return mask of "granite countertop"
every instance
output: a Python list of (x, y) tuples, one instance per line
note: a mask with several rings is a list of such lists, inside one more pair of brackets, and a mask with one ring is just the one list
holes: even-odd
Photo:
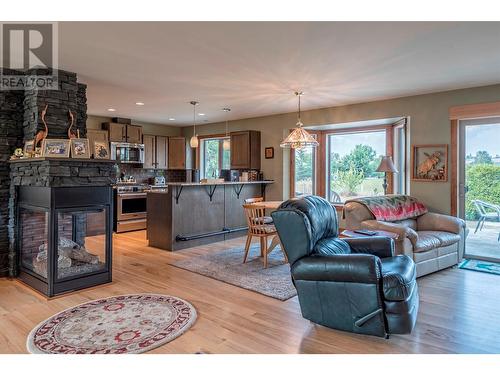
[(264, 180), (262, 181), (234, 182), (217, 182), (211, 183), (189, 182), (166, 182), (165, 187), (172, 186), (199, 186), (220, 185), (231, 185), (252, 184), (269, 184), (274, 183), (274, 180)]
[(236, 185), (257, 184), (271, 184), (275, 181), (271, 180), (266, 180), (262, 181), (249, 181), (245, 182), (241, 181), (236, 181), (232, 182), (228, 181), (220, 182), (166, 182), (165, 185), (176, 186), (195, 186), (216, 185)]

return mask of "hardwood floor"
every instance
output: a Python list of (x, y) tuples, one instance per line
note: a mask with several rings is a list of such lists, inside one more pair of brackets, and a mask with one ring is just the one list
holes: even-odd
[(172, 261), (225, 248), (244, 245), (244, 237), (224, 242), (197, 247), (172, 253), (148, 247), (144, 231), (114, 235), (114, 252), (113, 283), (48, 300), (16, 280), (0, 279), (0, 353), (25, 353), (25, 337), (37, 323), (62, 310), (89, 300), (114, 295), (145, 292), (169, 294), (186, 299), (196, 307), (199, 319), (190, 330), (175, 340), (150, 353), (193, 353), (201, 351), (207, 353), (500, 353), (500, 276), (457, 269), (449, 269), (419, 279), (420, 295), (420, 309), (417, 324), (413, 334), (400, 336), (394, 335), (388, 340), (338, 331), (315, 325), (301, 317), (297, 297), (283, 302), (169, 265)]

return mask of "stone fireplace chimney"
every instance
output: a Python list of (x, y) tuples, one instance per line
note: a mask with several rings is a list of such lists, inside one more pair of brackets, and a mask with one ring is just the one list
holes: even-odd
[[(71, 111), (75, 117), (74, 131), (79, 130), (81, 138), (86, 136), (87, 105), (86, 94), (86, 85), (77, 82), (77, 77), (75, 73), (59, 70), (58, 74), (59, 90), (25, 90), (24, 97), (23, 134), (25, 141), (34, 139), (36, 132), (44, 128), (41, 116), (42, 110), (48, 105), (46, 120), (49, 125), (49, 131), (48, 138), (67, 138), (67, 132), (70, 121), (68, 111)], [(31, 70), (29, 74), (38, 75), (48, 75), (49, 72), (40, 69), (36, 70)]]

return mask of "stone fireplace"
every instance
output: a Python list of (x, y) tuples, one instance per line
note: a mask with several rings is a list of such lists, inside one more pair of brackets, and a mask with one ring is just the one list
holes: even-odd
[(62, 160), (38, 158), (11, 162), (12, 199), (15, 203), (15, 215), (13, 226), (15, 242), (12, 257), (16, 274), (21, 280), (49, 297), (62, 293), (96, 285), (111, 281), (112, 223), (113, 201), (111, 184), (114, 179), (114, 161), (86, 161), (66, 159)]
[[(36, 133), (44, 127), (41, 117), (42, 110), (47, 106), (48, 138), (67, 139), (70, 119), (68, 110), (73, 113), (75, 120), (73, 131), (77, 130), (81, 137), (86, 136), (86, 85), (77, 82), (76, 73), (58, 71), (58, 90), (0, 91), (0, 236), (0, 276), (18, 277), (36, 289), (49, 296), (111, 281), (111, 259), (112, 245), (111, 238), (113, 204), (111, 186), (116, 178), (116, 167), (113, 161), (50, 158), (36, 158), (8, 161), (16, 147), (21, 147), (25, 141), (34, 139)], [(4, 71), (5, 74), (34, 75), (47, 73), (38, 69), (25, 72)]]

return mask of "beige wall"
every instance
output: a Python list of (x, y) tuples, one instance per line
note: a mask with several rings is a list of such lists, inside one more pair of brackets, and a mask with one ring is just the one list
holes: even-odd
[[(182, 130), (181, 128), (168, 125), (157, 124), (145, 123), (138, 121), (132, 121), (133, 124), (141, 125), (143, 128), (143, 133), (146, 134), (156, 135), (173, 136), (177, 136), (181, 135)], [(87, 122), (87, 129), (101, 129), (101, 124), (104, 122), (110, 122), (112, 118), (98, 116), (88, 115)]]
[[(448, 119), (448, 110), (450, 106), (497, 101), (500, 101), (500, 84), (482, 87), (450, 91), (381, 101), (307, 111), (303, 113), (302, 118), (305, 126), (330, 124), (405, 116), (410, 117), (410, 144), (444, 143), (450, 145), (450, 123)], [(263, 117), (230, 121), (230, 131), (253, 129), (261, 131), (262, 143), (262, 168), (265, 178), (272, 178), (277, 182), (270, 186), (267, 191), (269, 199), (286, 199), (289, 195), (289, 151), (279, 149), (279, 144), (290, 128), (294, 127), (296, 120), (296, 113), (289, 113)], [(450, 213), (450, 183), (416, 182), (410, 181), (410, 193), (426, 202), (430, 209), (439, 212)], [(198, 135), (224, 133), (225, 129), (224, 122), (197, 126)], [(265, 159), (263, 153), (264, 147), (275, 147), (275, 159)], [(192, 127), (183, 128), (183, 134), (187, 137), (192, 136)]]

